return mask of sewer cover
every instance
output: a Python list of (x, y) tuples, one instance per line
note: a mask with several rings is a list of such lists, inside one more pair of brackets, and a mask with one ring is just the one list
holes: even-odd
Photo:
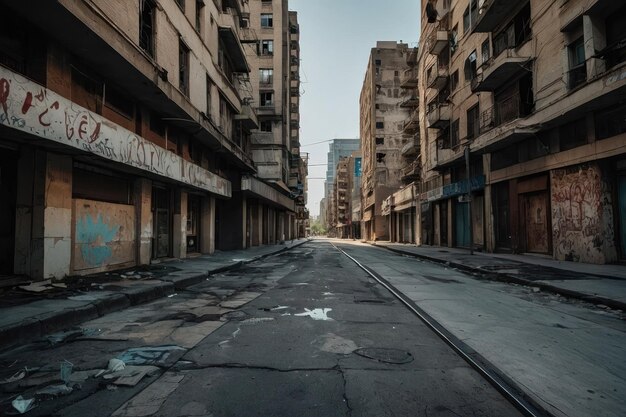
[(403, 364), (408, 363), (413, 361), (414, 359), (410, 353), (402, 350), (385, 348), (361, 348), (354, 351), (354, 353), (360, 356), (370, 359), (376, 360), (380, 362), (386, 363), (397, 364)]

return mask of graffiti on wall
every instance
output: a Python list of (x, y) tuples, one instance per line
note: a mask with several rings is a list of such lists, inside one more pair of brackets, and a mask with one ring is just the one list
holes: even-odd
[(604, 263), (613, 260), (615, 249), (613, 234), (612, 200), (608, 182), (603, 179), (600, 167), (596, 165), (583, 165), (552, 171), (552, 208), (553, 240), (556, 258), (560, 260), (566, 260), (597, 263)]
[(75, 237), (73, 241), (73, 272), (94, 272), (98, 270), (104, 270), (111, 266), (130, 265), (135, 264), (135, 244), (136, 240), (134, 206), (79, 199), (73, 199), (73, 209), (75, 221), (74, 229)]
[(13, 128), (85, 151), (113, 161), (128, 165), (227, 197), (232, 195), (230, 182), (203, 168), (185, 160), (176, 154), (158, 146), (126, 129), (116, 124), (5, 68), (0, 65), (0, 123)]

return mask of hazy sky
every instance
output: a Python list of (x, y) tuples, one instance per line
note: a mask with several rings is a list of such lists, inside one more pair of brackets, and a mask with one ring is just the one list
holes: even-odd
[(300, 25), (301, 67), (301, 153), (308, 152), (310, 165), (325, 164), (321, 166), (309, 166), (308, 207), (312, 215), (319, 215), (319, 203), (323, 195), (323, 185), (326, 169), (328, 143), (306, 146), (310, 144), (335, 138), (359, 138), (359, 96), (370, 51), (379, 39), (401, 41), (416, 47), (419, 34), (419, 0), (289, 0), (289, 9), (297, 11)]

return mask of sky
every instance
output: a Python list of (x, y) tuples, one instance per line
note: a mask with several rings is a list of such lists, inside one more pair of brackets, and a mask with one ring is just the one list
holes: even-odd
[(297, 11), (300, 26), (301, 74), (300, 135), (301, 153), (309, 153), (308, 205), (311, 215), (319, 216), (319, 204), (323, 194), (323, 186), (326, 170), (328, 142), (312, 144), (337, 138), (359, 138), (359, 97), (371, 48), (375, 47), (377, 41), (402, 41), (416, 47), (419, 36), (419, 0), (289, 0), (289, 10)]

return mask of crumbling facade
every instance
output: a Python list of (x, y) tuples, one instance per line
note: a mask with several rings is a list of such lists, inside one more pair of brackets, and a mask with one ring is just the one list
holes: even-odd
[(470, 247), (481, 250), (539, 253), (559, 259), (595, 263), (614, 262), (626, 258), (626, 127), (623, 122), (626, 112), (622, 99), (626, 90), (626, 11), (624, 3), (604, 0), (578, 0), (547, 2), (536, 0), (513, 2), (502, 0), (473, 1), (424, 1), (419, 63), (422, 166), (423, 172), (421, 196), (421, 243), (445, 246)]
[(402, 77), (413, 79), (414, 74), (404, 74), (407, 70), (411, 71), (406, 58), (414, 51), (407, 44), (381, 41), (371, 50), (360, 98), (360, 123), (361, 149), (363, 157), (362, 198), (362, 237), (367, 240), (386, 240), (390, 239), (388, 218), (383, 211), (383, 201), (401, 187), (402, 170), (404, 162), (401, 151), (410, 140), (404, 134), (406, 121), (411, 113), (409, 108), (400, 105), (411, 95), (402, 85)]
[[(278, 241), (280, 233), (295, 237), (295, 201), (288, 191), (281, 192), (269, 182), (254, 158), (251, 135), (260, 127), (252, 105), (255, 94), (248, 80), (252, 67), (242, 44), (249, 21), (256, 19), (243, 0), (194, 1), (188, 0), (141, 0), (123, 5), (103, 1), (81, 2), (42, 2), (35, 11), (26, 3), (0, 1), (0, 11), (8, 23), (0, 26), (0, 163), (2, 195), (0, 206), (0, 275), (22, 275), (34, 279), (61, 278), (152, 263), (156, 259), (185, 257), (192, 253), (211, 253), (216, 249), (231, 249)], [(286, 217), (283, 225), (267, 222), (265, 228), (255, 227), (256, 201), (279, 207)]]

